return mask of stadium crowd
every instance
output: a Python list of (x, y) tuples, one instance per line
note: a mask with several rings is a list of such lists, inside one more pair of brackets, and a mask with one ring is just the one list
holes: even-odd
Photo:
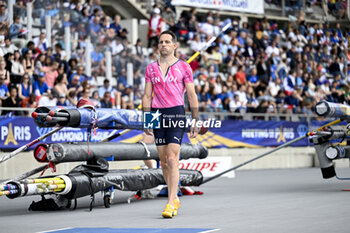
[[(350, 54), (348, 47), (350, 32), (341, 28), (340, 24), (332, 25), (328, 23), (306, 23), (302, 10), (297, 20), (283, 24), (264, 18), (242, 23), (239, 17), (223, 18), (219, 12), (210, 12), (204, 16), (197, 13), (196, 9), (182, 12), (180, 18), (176, 19), (175, 10), (168, 0), (164, 6), (155, 5), (149, 18), (147, 47), (140, 39), (133, 45), (127, 39), (128, 30), (120, 25), (121, 16), (117, 15), (112, 19), (105, 14), (100, 4), (100, 0), (87, 1), (83, 3), (79, 0), (63, 1), (63, 14), (60, 14), (59, 1), (50, 1), (34, 0), (33, 16), (44, 25), (46, 14), (51, 17), (54, 34), (51, 47), (47, 46), (46, 35), (42, 33), (31, 41), (24, 40), (27, 30), (23, 25), (21, 17), (28, 0), (17, 0), (14, 11), (14, 21), (10, 26), (9, 22), (6, 1), (0, 1), (0, 104), (4, 107), (35, 107), (43, 105), (55, 105), (66, 106), (75, 105), (80, 98), (90, 98), (97, 107), (110, 108), (133, 108), (139, 104), (142, 96), (145, 69), (147, 65), (158, 58), (157, 39), (163, 28), (176, 32), (181, 48), (187, 48), (188, 52), (183, 54), (178, 49), (177, 56), (186, 61), (193, 53), (202, 49), (211, 37), (219, 35), (222, 27), (228, 23), (232, 24), (231, 28), (223, 34), (190, 64), (193, 70), (194, 82), (200, 105), (200, 111), (207, 111), (273, 113), (301, 113), (310, 114), (315, 103), (323, 99), (340, 103), (350, 103), (350, 69), (348, 69)], [(109, 80), (105, 79), (102, 86), (97, 86), (97, 76), (105, 76), (106, 63), (104, 53), (107, 49), (111, 51), (113, 60), (112, 70), (117, 86), (112, 86)], [(91, 78), (84, 73), (85, 40), (88, 36), (94, 44), (91, 54), (92, 66)], [(65, 25), (70, 25), (73, 38), (71, 58), (66, 61), (65, 46), (63, 39)], [(134, 86), (128, 85), (126, 75), (126, 65), (130, 61), (134, 66)], [(2, 111), (3, 116), (9, 111)]]
[[(322, 8), (324, 16), (331, 15), (332, 15), (338, 19), (343, 19), (346, 17), (347, 5), (347, 0), (285, 0), (285, 9), (287, 12), (298, 11), (303, 10), (305, 6), (307, 12), (311, 7), (318, 6)], [(282, 3), (282, 1), (278, 0), (265, 0), (265, 4), (266, 3), (270, 5), (272, 4), (281, 7)], [(305, 5), (304, 7), (304, 3), (305, 1)]]

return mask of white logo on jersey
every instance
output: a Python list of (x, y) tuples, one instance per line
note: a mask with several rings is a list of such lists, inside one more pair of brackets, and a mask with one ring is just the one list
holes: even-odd
[[(168, 75), (167, 76), (163, 82), (175, 82), (176, 84), (177, 80), (177, 77), (172, 76)], [(162, 78), (161, 80), (161, 77), (152, 77), (152, 79), (151, 80), (153, 84), (155, 84), (161, 82)]]
[(174, 135), (174, 139), (176, 139), (180, 144), (180, 141), (181, 137), (180, 139), (175, 136)]

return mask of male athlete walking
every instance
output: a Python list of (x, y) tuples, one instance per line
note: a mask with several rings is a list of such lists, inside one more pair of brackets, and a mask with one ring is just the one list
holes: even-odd
[[(172, 121), (174, 122), (185, 121), (185, 112), (183, 96), (184, 91), (187, 91), (188, 98), (191, 109), (192, 119), (198, 119), (198, 102), (194, 87), (193, 80), (192, 71), (190, 67), (187, 63), (176, 58), (174, 53), (177, 48), (177, 39), (174, 33), (170, 31), (165, 31), (160, 34), (158, 47), (160, 51), (160, 59), (152, 63), (147, 66), (145, 76), (146, 82), (144, 94), (142, 101), (143, 111), (158, 111), (166, 122)], [(177, 211), (180, 206), (180, 201), (177, 196), (177, 191), (179, 180), (179, 155), (181, 143), (185, 129), (178, 126), (169, 128), (154, 129), (153, 134), (150, 129), (145, 129), (145, 133), (149, 135), (154, 135), (157, 148), (162, 167), (163, 175), (168, 187), (168, 200), (165, 208), (161, 215), (165, 218), (171, 218), (177, 215)], [(196, 127), (191, 127), (190, 138), (195, 138), (198, 132)]]

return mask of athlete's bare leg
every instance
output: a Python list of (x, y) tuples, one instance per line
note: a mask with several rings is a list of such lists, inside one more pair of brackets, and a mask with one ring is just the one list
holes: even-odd
[[(148, 135), (144, 133), (143, 132), (143, 137), (142, 142), (146, 143), (147, 144), (154, 143), (154, 136)], [(153, 160), (144, 160), (144, 164), (149, 168), (153, 168)]]
[(167, 155), (167, 145), (163, 145), (161, 146), (157, 146), (158, 155), (160, 159), (162, 171), (163, 171), (163, 176), (166, 183), (168, 186), (168, 172)]
[(157, 146), (159, 156), (162, 163), (162, 165), (163, 175), (168, 187), (168, 200), (167, 204), (169, 204), (174, 205), (174, 201), (177, 197), (177, 192), (179, 180), (179, 161), (180, 145), (175, 143), (171, 143), (165, 146)]

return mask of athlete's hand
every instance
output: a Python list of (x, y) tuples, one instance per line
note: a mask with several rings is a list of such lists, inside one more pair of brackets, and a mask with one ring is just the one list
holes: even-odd
[(148, 135), (153, 136), (153, 130), (151, 129), (144, 129), (145, 134)]
[(197, 126), (193, 126), (192, 128), (191, 126), (190, 133), (190, 138), (196, 138), (196, 137), (198, 134), (198, 127)]

